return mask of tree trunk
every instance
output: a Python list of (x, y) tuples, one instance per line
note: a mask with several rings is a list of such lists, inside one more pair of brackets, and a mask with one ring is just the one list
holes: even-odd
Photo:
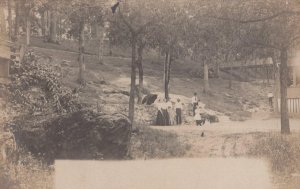
[(51, 16), (50, 27), (50, 35), (49, 42), (56, 43), (57, 41), (57, 14), (56, 10), (52, 10), (50, 16), (51, 14), (50, 18)]
[(62, 34), (61, 29), (62, 28), (61, 23), (61, 19), (59, 14), (57, 13), (56, 17), (57, 19), (56, 18), (57, 22), (57, 30), (56, 28), (57, 32), (57, 37), (56, 42), (58, 43), (61, 39), (62, 35), (60, 34)]
[[(232, 80), (233, 74), (232, 76), (233, 69), (233, 65), (231, 64), (233, 64), (231, 61), (230, 66), (230, 73), (229, 84), (228, 88), (231, 89), (232, 89)], [(226, 54), (225, 57), (225, 64), (228, 65), (228, 54)]]
[(269, 69), (267, 64), (266, 68), (267, 78), (267, 82), (268, 86), (270, 83), (269, 78), (270, 80), (269, 75)]
[(46, 15), (44, 11), (41, 15), (41, 22), (42, 36), (45, 37), (46, 35)]
[(144, 75), (143, 71), (143, 67), (142, 63), (143, 59), (143, 48), (144, 48), (143, 44), (139, 44), (139, 46), (137, 52), (138, 54), (137, 63), (139, 74), (139, 81), (138, 98), (138, 103), (141, 104), (142, 100), (142, 91), (144, 87), (143, 82), (143, 75)]
[(167, 53), (166, 51), (166, 55), (164, 65), (164, 84), (165, 98), (166, 100), (169, 99), (169, 80), (168, 82), (169, 78), (169, 69), (170, 55), (170, 51), (169, 49)]
[(96, 28), (96, 36), (98, 40), (98, 62), (101, 64), (103, 64), (104, 60), (103, 62), (104, 48), (104, 35), (105, 31), (103, 30), (105, 30), (104, 26), (101, 30), (101, 26), (97, 25)]
[(204, 89), (203, 91), (205, 94), (209, 92), (209, 82), (208, 69), (208, 65), (206, 61), (205, 60), (203, 64), (203, 68), (204, 74), (203, 72), (204, 76)]
[(100, 33), (99, 30), (99, 26), (97, 22), (93, 22), (92, 24), (91, 22), (91, 38), (94, 39), (99, 39), (100, 35), (98, 34)]
[(103, 40), (101, 39), (99, 39), (98, 54), (98, 60), (99, 64), (103, 64), (104, 62), (103, 57), (104, 51), (104, 47)]
[(172, 59), (171, 52), (169, 53), (168, 66), (168, 92), (170, 92), (169, 84), (170, 84), (171, 71), (171, 67)]
[(129, 118), (133, 126), (134, 122), (134, 110), (135, 98), (135, 94), (136, 76), (136, 49), (137, 37), (135, 33), (132, 33), (132, 54), (131, 71), (131, 80), (130, 91), (129, 108)]
[(216, 78), (219, 78), (220, 76), (220, 66), (219, 62), (216, 62)]
[(0, 29), (1, 33), (6, 33), (6, 25), (5, 16), (4, 7), (0, 6), (0, 24), (1, 22)]
[(161, 60), (162, 50), (161, 52), (161, 47), (158, 47), (157, 50), (157, 58), (159, 62)]
[(11, 0), (9, 0), (7, 1), (8, 11), (8, 26), (9, 34), (8, 32), (9, 38), (10, 40), (12, 36), (12, 15), (11, 4)]
[(46, 35), (48, 38), (49, 41), (50, 32), (51, 18), (51, 14), (49, 10), (47, 10), (46, 13), (46, 21), (45, 25), (46, 23), (45, 29), (46, 27)]
[(279, 113), (279, 109), (278, 105), (279, 93), (278, 95), (279, 89), (278, 91), (279, 87), (279, 82), (280, 84), (279, 75), (279, 70), (277, 66), (277, 63), (275, 57), (272, 56), (273, 67), (274, 73), (274, 84), (273, 88), (274, 98), (274, 109), (275, 113)]
[(79, 59), (78, 57), (79, 61), (79, 76), (78, 80), (80, 84), (84, 85), (85, 83), (85, 78), (84, 74), (85, 70), (84, 53), (84, 28), (85, 24), (84, 21), (80, 21), (79, 28)]
[(30, 45), (31, 31), (31, 25), (30, 16), (30, 12), (27, 16), (26, 21), (26, 45), (29, 46)]
[(287, 96), (287, 90), (288, 72), (287, 62), (288, 60), (287, 54), (287, 50), (288, 49), (284, 48), (280, 51), (280, 63), (281, 61), (280, 68), (280, 88), (281, 104), (280, 108), (281, 114), (281, 133), (284, 134), (289, 134), (290, 132), (289, 119), (288, 115)]
[[(257, 79), (257, 66), (256, 68), (257, 64), (257, 60), (258, 59), (254, 58), (255, 64), (254, 78)], [(254, 57), (254, 55), (253, 53), (252, 57)]]
[(15, 0), (15, 21), (14, 34), (15, 38), (17, 38), (19, 31), (19, 19), (20, 15), (19, 17), (20, 13), (19, 15), (20, 4), (19, 0)]

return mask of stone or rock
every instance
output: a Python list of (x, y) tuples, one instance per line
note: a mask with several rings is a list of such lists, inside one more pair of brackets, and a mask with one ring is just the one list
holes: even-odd
[(33, 124), (30, 122), (24, 120), (15, 125), (17, 127), (15, 133), (18, 143), (22, 145), (36, 156), (40, 156), (49, 163), (56, 159), (122, 159), (126, 156), (130, 134), (131, 123), (125, 115), (119, 114), (107, 115), (98, 113), (88, 110), (82, 110), (74, 113), (54, 118), (49, 121), (42, 121), (38, 124)]
[(214, 123), (219, 122), (219, 120), (218, 116), (209, 114), (207, 113), (206, 112), (203, 116), (207, 121), (208, 119), (210, 123)]
[(154, 103), (158, 96), (157, 94), (149, 94), (145, 96), (142, 101), (142, 104), (150, 105)]

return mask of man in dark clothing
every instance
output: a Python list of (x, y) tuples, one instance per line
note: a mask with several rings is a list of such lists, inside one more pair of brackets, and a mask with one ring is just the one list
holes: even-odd
[(181, 125), (182, 123), (182, 111), (183, 107), (181, 101), (180, 103), (180, 99), (177, 99), (177, 101), (175, 105), (176, 115), (176, 123), (177, 125)]
[(198, 99), (197, 94), (195, 91), (194, 95), (191, 100), (193, 107), (193, 116), (195, 116), (195, 111), (197, 107), (198, 103)]

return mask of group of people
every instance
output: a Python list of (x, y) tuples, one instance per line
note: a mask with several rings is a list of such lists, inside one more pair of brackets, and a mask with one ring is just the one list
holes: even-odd
[[(157, 99), (156, 105), (157, 109), (156, 125), (161, 126), (177, 125), (181, 125), (182, 123), (182, 119), (183, 105), (184, 105), (179, 98), (178, 98), (176, 102), (172, 102), (171, 99), (165, 100)], [(193, 114), (195, 122), (197, 126), (201, 126), (205, 124), (205, 120), (203, 117), (204, 111), (204, 107), (198, 102), (200, 102), (197, 96), (197, 93), (194, 93), (194, 95), (191, 100), (191, 101), (193, 108)]]
[(180, 100), (181, 99), (176, 99), (178, 100), (174, 103), (173, 101), (172, 103), (170, 99), (166, 100), (165, 98), (164, 100), (158, 99), (158, 101), (156, 104), (156, 106), (158, 110), (157, 112), (156, 125), (163, 126), (172, 125), (177, 124), (178, 125), (182, 124), (182, 113), (183, 105)]

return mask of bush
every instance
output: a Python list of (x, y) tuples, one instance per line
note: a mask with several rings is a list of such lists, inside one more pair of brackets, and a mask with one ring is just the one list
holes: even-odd
[(23, 113), (29, 112), (33, 114), (38, 112), (42, 114), (57, 113), (67, 113), (76, 111), (81, 108), (77, 101), (77, 96), (69, 89), (63, 88), (60, 81), (61, 77), (60, 73), (55, 67), (48, 64), (44, 57), (34, 54), (34, 51), (27, 53), (24, 58), (24, 62), (20, 65), (13, 62), (10, 69), (11, 71), (11, 78), (12, 82), (9, 87), (10, 95), (10, 102), (14, 105), (21, 106), (19, 110)]
[(13, 180), (10, 176), (10, 175), (4, 173), (8, 173), (7, 172), (3, 166), (4, 165), (0, 165), (0, 183), (1, 189), (15, 189), (19, 188), (18, 184), (14, 181)]
[(133, 135), (131, 142), (131, 157), (135, 159), (145, 158), (149, 158), (153, 159), (158, 158), (169, 158), (180, 157), (184, 156), (186, 151), (191, 147), (186, 144), (182, 144), (179, 140), (177, 135), (174, 133), (164, 131), (145, 127), (138, 127), (139, 132)]
[(4, 162), (0, 159), (0, 188), (3, 189), (53, 189), (53, 172), (54, 174), (53, 168), (47, 166), (40, 161), (36, 160), (31, 154), (26, 152), (19, 149), (17, 153), (18, 153), (18, 162), (7, 162), (9, 161)]
[(282, 173), (286, 173), (299, 172), (300, 170), (300, 133), (287, 136), (278, 134), (271, 134), (267, 137), (260, 140), (254, 148), (250, 150), (250, 155), (266, 158), (270, 160), (273, 171)]
[(131, 124), (127, 117), (121, 114), (108, 115), (104, 114), (96, 113), (90, 110), (82, 110), (73, 113), (56, 117), (49, 120), (42, 120), (38, 123), (36, 119), (32, 120), (24, 118), (19, 120), (16, 120), (12, 126), (17, 139), (17, 143), (23, 146), (37, 157), (40, 157), (50, 163), (57, 159), (122, 159), (126, 156), (128, 147), (129, 136)]

